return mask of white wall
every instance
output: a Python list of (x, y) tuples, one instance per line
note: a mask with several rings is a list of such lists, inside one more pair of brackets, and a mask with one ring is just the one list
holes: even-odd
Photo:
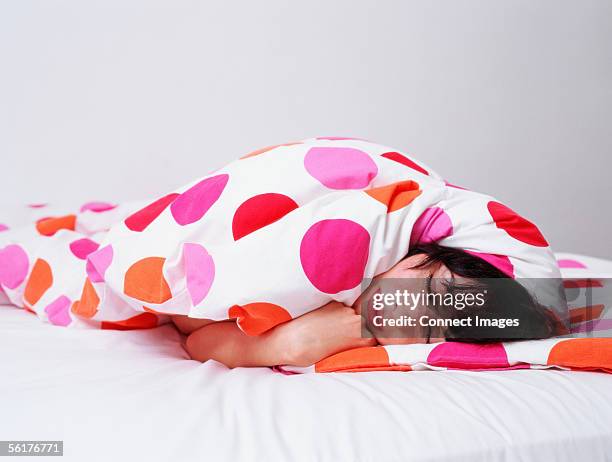
[(493, 194), (539, 224), (555, 248), (612, 257), (610, 181), (612, 144), (612, 1), (565, 0), (451, 1), (264, 1), (224, 2), (173, 0), (88, 1), (16, 0), (0, 2), (0, 196), (3, 202), (65, 201), (74, 198), (120, 200), (156, 195), (260, 146), (316, 135), (350, 135), (381, 141), (420, 157), (457, 184)]

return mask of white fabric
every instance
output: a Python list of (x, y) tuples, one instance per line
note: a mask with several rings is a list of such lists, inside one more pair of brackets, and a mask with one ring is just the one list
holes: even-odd
[(282, 375), (265, 368), (229, 370), (217, 363), (200, 364), (186, 359), (179, 334), (169, 325), (146, 331), (121, 331), (64, 329), (37, 321), (35, 316), (17, 308), (2, 305), (0, 312), (0, 439), (63, 439), (65, 451), (64, 461), (144, 460), (149, 461), (311, 461), (510, 461), (603, 461), (612, 454), (612, 376), (604, 373), (547, 371), (464, 372), (460, 371)]

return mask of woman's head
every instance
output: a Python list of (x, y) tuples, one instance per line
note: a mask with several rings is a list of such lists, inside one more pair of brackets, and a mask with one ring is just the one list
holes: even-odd
[[(356, 303), (356, 310), (367, 309), (366, 326), (381, 343), (431, 343), (445, 340), (475, 342), (533, 339), (547, 338), (561, 333), (561, 327), (549, 310), (540, 305), (525, 287), (486, 261), (462, 250), (445, 247), (434, 244), (426, 244), (413, 247), (404, 259), (389, 270), (377, 277)], [(400, 312), (415, 319), (416, 325), (396, 327), (375, 325), (374, 317), (382, 313), (373, 308), (372, 301), (375, 293), (394, 291), (398, 286), (409, 287), (411, 292), (421, 292), (422, 300), (477, 300), (481, 302), (457, 308), (456, 304), (430, 304), (420, 303), (411, 309), (391, 307), (387, 314), (394, 312), (394, 318)], [(503, 329), (498, 327), (501, 319), (518, 320), (504, 323)], [(422, 325), (419, 321), (423, 316), (431, 325)]]

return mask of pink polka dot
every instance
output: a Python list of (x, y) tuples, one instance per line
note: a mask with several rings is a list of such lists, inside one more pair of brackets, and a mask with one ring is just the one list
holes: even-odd
[(45, 307), (44, 311), (47, 313), (48, 319), (52, 324), (60, 326), (68, 326), (72, 321), (69, 312), (71, 302), (68, 297), (62, 295)]
[(439, 241), (453, 234), (453, 226), (449, 216), (444, 210), (439, 207), (432, 207), (425, 210), (413, 225), (410, 242), (411, 246), (415, 244), (426, 244)]
[(86, 270), (89, 280), (94, 283), (104, 282), (105, 273), (112, 261), (113, 257), (113, 249), (110, 244), (91, 253), (87, 257)]
[(566, 268), (581, 269), (585, 269), (588, 267), (587, 266), (580, 262), (576, 260), (570, 259), (561, 259), (557, 261), (559, 268)]
[(319, 181), (325, 186), (331, 189), (343, 190), (344, 189), (361, 189), (366, 187), (378, 173), (378, 167), (368, 154), (360, 150), (352, 148), (330, 147), (314, 147), (309, 150), (306, 155), (304, 161), (305, 167), (309, 174)]
[(82, 238), (74, 241), (70, 245), (70, 249), (73, 254), (78, 258), (84, 260), (86, 259), (88, 255), (95, 251), (99, 248), (99, 244), (90, 239), (86, 238)]
[(433, 366), (462, 369), (506, 368), (510, 366), (505, 349), (501, 343), (476, 344), (457, 342), (446, 342), (438, 345), (431, 351), (427, 359), (427, 363)]
[(2, 232), (8, 230), (9, 228), (8, 226), (0, 223), (0, 232)]
[(513, 278), (515, 277), (514, 273), (514, 269), (513, 265), (508, 257), (503, 255), (483, 253), (472, 251), (466, 250), (466, 252), (484, 260), (510, 277)]
[(90, 211), (96, 213), (98, 213), (106, 211), (111, 210), (117, 207), (116, 205), (104, 202), (93, 201), (85, 204), (80, 208), (80, 212)]
[(305, 233), (300, 246), (300, 256), (302, 267), (307, 277), (316, 288), (324, 293), (333, 294), (356, 287), (362, 281), (369, 254), (370, 235), (364, 227), (352, 221), (344, 219), (330, 219), (317, 222)]
[(43, 203), (35, 203), (31, 204), (28, 204), (28, 207), (31, 208), (43, 208), (47, 206), (49, 204)]
[(177, 224), (184, 226), (195, 222), (201, 219), (214, 203), (218, 200), (228, 181), (229, 177), (226, 173), (204, 179), (177, 197), (170, 207), (173, 216)]
[(28, 273), (29, 265), (29, 260), (25, 251), (18, 245), (13, 244), (0, 249), (0, 284), (9, 289), (16, 289), (25, 279)]
[(183, 244), (183, 252), (185, 264), (186, 283), (193, 305), (196, 306), (205, 298), (209, 291), (213, 282), (215, 275), (215, 266), (211, 256), (204, 247), (198, 244), (190, 243)]

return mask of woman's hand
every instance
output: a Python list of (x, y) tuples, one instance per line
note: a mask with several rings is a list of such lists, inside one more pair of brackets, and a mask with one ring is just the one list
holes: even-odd
[(344, 350), (360, 347), (377, 345), (376, 338), (362, 338), (362, 317), (352, 308), (337, 302), (332, 302), (322, 307), (303, 315), (288, 322), (275, 327), (271, 333), (278, 347), (285, 350), (286, 358), (284, 364), (298, 366), (310, 366), (322, 359)]

